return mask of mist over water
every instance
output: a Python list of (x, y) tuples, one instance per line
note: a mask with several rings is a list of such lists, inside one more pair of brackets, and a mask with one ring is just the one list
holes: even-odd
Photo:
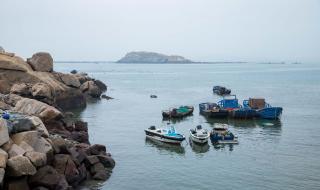
[[(239, 189), (243, 190), (254, 189), (320, 189), (320, 148), (320, 128), (318, 124), (320, 117), (318, 110), (320, 99), (320, 66), (316, 64), (207, 64), (200, 65), (192, 64), (187, 65), (129, 64), (55, 63), (55, 70), (66, 72), (76, 69), (87, 73), (91, 76), (104, 82), (108, 85), (107, 95), (112, 96), (114, 100), (101, 100), (88, 105), (80, 114), (81, 118), (89, 123), (90, 142), (105, 144), (116, 161), (116, 165), (109, 180), (102, 184), (101, 189), (121, 190), (126, 189), (182, 190), (205, 189)], [(162, 120), (161, 110), (184, 104), (193, 105), (195, 109), (193, 116), (174, 122), (177, 130), (189, 137), (188, 130), (200, 124), (210, 131), (214, 125), (229, 124), (230, 130), (239, 136), (239, 145), (228, 146), (200, 146), (194, 145), (187, 140), (179, 147), (146, 140), (144, 130), (151, 125), (165, 126), (167, 122)], [(264, 97), (271, 105), (284, 107), (284, 111), (280, 121), (260, 120), (239, 120), (225, 119), (221, 120), (207, 119), (199, 115), (198, 104), (202, 102), (217, 102), (220, 98), (212, 94), (212, 85), (224, 85), (232, 89), (232, 93), (237, 95), (240, 101), (252, 97)], [(149, 94), (156, 94), (159, 98), (151, 99)]]

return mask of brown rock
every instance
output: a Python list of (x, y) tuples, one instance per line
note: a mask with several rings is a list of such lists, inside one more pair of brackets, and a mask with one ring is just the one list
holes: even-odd
[(97, 156), (93, 155), (92, 156), (88, 156), (86, 157), (86, 161), (88, 164), (89, 165), (93, 165), (97, 163), (99, 163), (99, 158), (98, 160)]
[(63, 83), (68, 86), (72, 87), (79, 88), (81, 84), (80, 83), (77, 77), (72, 74), (64, 74), (60, 73), (59, 75)]
[(31, 91), (32, 89), (32, 96), (37, 99), (41, 99), (46, 98), (50, 100), (53, 99), (52, 96), (51, 88), (47, 85), (49, 84), (41, 83), (35, 83), (37, 84), (33, 85)]
[(67, 190), (69, 186), (66, 180), (64, 175), (58, 173), (53, 167), (49, 166), (44, 166), (37, 171), (35, 175), (34, 175), (29, 178), (29, 182), (30, 186), (35, 187), (40, 186), (45, 187), (51, 190)]
[(14, 143), (10, 137), (9, 140), (9, 141), (1, 146), (1, 147), (4, 151), (8, 152)]
[(30, 175), (34, 175), (36, 172), (36, 168), (35, 168), (27, 157), (19, 155), (8, 159), (7, 165), (8, 171), (8, 175), (18, 177), (16, 176)]
[(95, 98), (99, 98), (101, 96), (102, 92), (100, 88), (93, 82), (95, 81), (88, 81), (84, 83), (80, 86), (81, 91), (86, 94), (90, 96)]
[(22, 141), (19, 145), (19, 147), (20, 147), (26, 152), (34, 151), (33, 147), (32, 147), (28, 144), (26, 142)]
[(107, 89), (107, 87), (102, 81), (98, 80), (94, 80), (94, 83), (98, 86), (101, 91), (106, 91)]
[(40, 118), (45, 121), (47, 121), (60, 117), (62, 117), (62, 113), (58, 110), (57, 109), (42, 102), (35, 100), (27, 98), (23, 98), (17, 102), (13, 110), (17, 112), (19, 112), (25, 114), (38, 116)]
[(29, 96), (31, 94), (30, 91), (29, 87), (24, 83), (16, 83), (18, 84), (14, 84), (11, 88), (10, 93), (11, 93), (23, 96)]
[(21, 157), (25, 152), (26, 151), (19, 146), (15, 144), (13, 144), (8, 152), (9, 156), (9, 158), (12, 158), (20, 155)]
[(49, 53), (43, 52), (39, 52), (35, 54), (31, 57), (32, 58), (27, 59), (28, 64), (31, 66), (34, 71), (48, 72), (52, 72), (53, 70), (53, 59)]
[(75, 164), (69, 155), (63, 154), (56, 154), (54, 157), (53, 165), (57, 172), (65, 175), (67, 182), (70, 182), (68, 183), (73, 184), (79, 182), (79, 178), (80, 178), (79, 174), (80, 174)]
[(47, 161), (47, 159), (46, 154), (38, 152), (30, 151), (32, 152), (26, 152), (25, 156), (31, 161), (34, 166), (38, 168), (39, 167), (41, 167), (45, 165)]
[(2, 54), (0, 54), (0, 69), (7, 70), (19, 71), (26, 72), (31, 70), (29, 65), (21, 58), (16, 56), (13, 57)]
[(41, 136), (48, 138), (49, 137), (49, 133), (46, 127), (40, 118), (35, 116), (31, 116), (33, 117), (30, 117), (30, 119), (32, 123), (36, 128), (38, 132), (39, 132)]
[(0, 147), (0, 168), (6, 168), (6, 164), (8, 159), (8, 155), (7, 152), (6, 152), (2, 149)]

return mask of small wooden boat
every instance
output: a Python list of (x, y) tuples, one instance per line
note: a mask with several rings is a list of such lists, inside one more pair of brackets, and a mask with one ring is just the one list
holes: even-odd
[(238, 102), (238, 98), (237, 100), (236, 95), (231, 95), (229, 96), (224, 98), (218, 102), (218, 104), (220, 107), (229, 111), (229, 116), (234, 118), (243, 119), (249, 119), (254, 117), (258, 115), (257, 114), (256, 110), (252, 109), (249, 107), (242, 107)]
[(279, 119), (281, 116), (283, 108), (281, 107), (272, 107), (270, 104), (266, 103), (264, 98), (249, 98), (248, 100), (244, 100), (243, 103), (244, 108), (249, 108), (254, 110), (257, 112), (256, 115), (261, 118), (266, 119)]
[(152, 126), (147, 129), (145, 129), (146, 136), (151, 139), (156, 140), (167, 143), (178, 144), (180, 144), (184, 139), (185, 141), (185, 136), (176, 132), (175, 128), (172, 126), (166, 129), (158, 128), (154, 127), (156, 126)]
[(191, 115), (193, 113), (194, 107), (192, 106), (181, 106), (177, 108), (172, 108), (168, 110), (162, 111), (162, 114), (163, 118), (182, 118), (186, 116)]
[(214, 86), (213, 89), (213, 93), (214, 93), (221, 96), (228, 95), (231, 93), (231, 90), (226, 88), (227, 87), (219, 86)]
[(214, 127), (210, 134), (210, 138), (212, 142), (212, 143), (217, 144), (238, 144), (238, 137), (236, 137), (233, 133), (229, 131), (226, 125), (224, 125), (222, 126)]
[(199, 125), (194, 129), (190, 129), (190, 137), (193, 142), (201, 144), (207, 143), (210, 136), (210, 133), (205, 129), (203, 129), (201, 125)]
[(221, 109), (220, 106), (215, 103), (200, 103), (199, 106), (200, 114), (210, 118), (223, 118), (228, 117), (229, 111), (225, 109)]

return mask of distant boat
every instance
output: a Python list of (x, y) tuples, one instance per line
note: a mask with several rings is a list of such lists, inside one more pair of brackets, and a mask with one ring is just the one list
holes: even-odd
[(238, 144), (238, 137), (236, 137), (233, 133), (228, 130), (227, 125), (222, 125), (224, 126), (214, 127), (210, 134), (210, 138), (212, 142), (212, 143), (217, 144)]
[(229, 95), (231, 94), (231, 90), (226, 88), (227, 87), (219, 86), (214, 86), (213, 89), (213, 93), (214, 93), (221, 96), (225, 95)]
[(182, 118), (184, 117), (192, 114), (194, 110), (194, 107), (192, 106), (181, 106), (177, 108), (170, 108), (172, 109), (162, 111), (162, 114), (163, 118)]
[(266, 103), (264, 98), (249, 98), (249, 100), (244, 100), (243, 102), (243, 106), (246, 108), (248, 108), (256, 110), (258, 118), (259, 117), (265, 119), (279, 119), (282, 113), (283, 109), (282, 107), (272, 107), (270, 104)]
[(205, 129), (203, 129), (201, 125), (199, 125), (194, 129), (190, 129), (190, 137), (192, 141), (196, 143), (203, 144), (207, 143), (210, 136), (210, 133)]
[(223, 99), (218, 102), (218, 104), (220, 107), (229, 111), (229, 116), (234, 118), (245, 119), (249, 119), (254, 117), (257, 116), (256, 110), (252, 109), (249, 107), (242, 107), (238, 102), (238, 98), (237, 100), (236, 95), (231, 95), (227, 97), (223, 97)]
[(184, 139), (185, 141), (185, 136), (176, 132), (175, 128), (172, 126), (168, 127), (167, 129), (157, 128), (154, 126), (152, 126), (147, 129), (145, 129), (146, 136), (149, 138), (163, 142), (175, 144), (180, 144)]
[(215, 103), (200, 103), (199, 106), (200, 114), (210, 118), (224, 118), (228, 117), (229, 111), (225, 109), (221, 109), (220, 106)]

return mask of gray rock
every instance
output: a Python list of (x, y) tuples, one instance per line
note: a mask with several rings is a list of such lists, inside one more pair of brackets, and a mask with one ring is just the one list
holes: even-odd
[(49, 133), (46, 127), (40, 118), (35, 116), (31, 116), (30, 119), (32, 123), (35, 127), (38, 132), (39, 132), (41, 136), (48, 138), (49, 137)]
[(69, 73), (73, 74), (77, 74), (79, 72), (77, 70), (73, 70)]
[(8, 155), (7, 152), (0, 148), (0, 168), (6, 168), (6, 164), (8, 159)]
[(7, 165), (8, 171), (8, 175), (10, 176), (14, 176), (16, 177), (26, 175), (33, 175), (37, 172), (35, 168), (27, 157), (23, 156), (19, 155), (21, 156), (16, 156), (8, 159)]
[(32, 58), (27, 59), (27, 63), (31, 66), (34, 71), (51, 72), (53, 71), (53, 59), (49, 53), (43, 52), (39, 52), (35, 54), (31, 57)]
[(9, 141), (9, 133), (7, 125), (7, 121), (4, 119), (0, 118), (0, 146), (1, 146)]
[(94, 83), (99, 87), (101, 91), (106, 91), (107, 89), (107, 87), (102, 81), (98, 80), (94, 80)]
[(32, 152), (26, 152), (25, 156), (31, 161), (34, 166), (38, 168), (38, 167), (42, 167), (42, 166), (46, 165), (47, 161), (47, 159), (46, 154), (38, 152), (30, 151)]
[(115, 166), (115, 162), (113, 158), (109, 156), (103, 155), (97, 155), (97, 157), (99, 160), (104, 166), (104, 167), (109, 168), (114, 168)]
[(12, 124), (12, 128), (11, 133), (17, 133), (25, 131), (29, 131), (33, 129), (35, 129), (35, 127), (33, 123), (30, 119), (29, 117), (21, 115), (16, 114), (13, 119)]
[(88, 164), (89, 165), (93, 165), (97, 163), (99, 163), (99, 158), (98, 160), (97, 156), (93, 155), (92, 156), (88, 156), (86, 157), (86, 161)]

